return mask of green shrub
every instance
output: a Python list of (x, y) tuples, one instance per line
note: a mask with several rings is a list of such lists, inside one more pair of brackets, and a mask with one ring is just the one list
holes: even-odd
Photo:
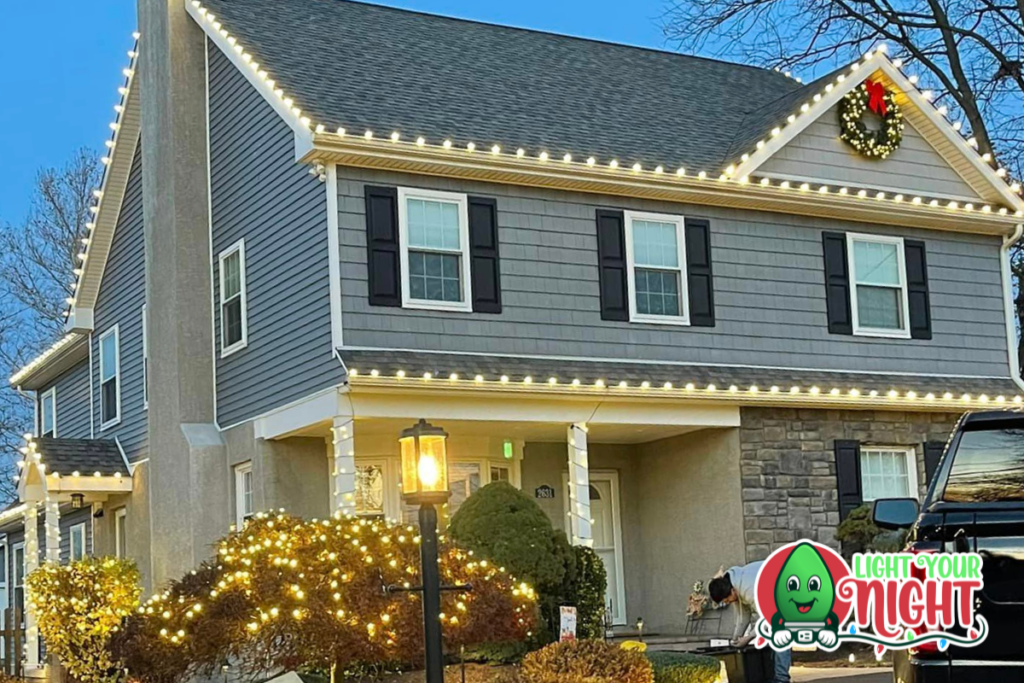
[(878, 528), (872, 521), (872, 505), (868, 503), (856, 508), (850, 512), (836, 530), (836, 539), (849, 546), (845, 549), (848, 553), (865, 551), (886, 552), (899, 552), (905, 546), (906, 531), (885, 531)]
[(654, 683), (652, 667), (644, 655), (638, 652), (625, 650), (602, 640), (573, 640), (553, 644), (529, 654), (524, 658), (521, 670), (521, 676), (524, 683)]
[(646, 655), (653, 668), (655, 683), (715, 683), (720, 673), (720, 664), (718, 660), (708, 656), (682, 652), (651, 652)]
[(557, 632), (560, 605), (569, 604), (569, 598), (576, 575), (576, 554), (562, 531), (554, 529), (548, 517), (534, 500), (506, 482), (496, 482), (482, 488), (468, 498), (451, 518), (448, 534), (456, 543), (506, 570), (512, 575), (536, 588), (541, 615), (541, 622), (535, 632), (535, 644), (542, 645), (552, 641)]
[(576, 571), (568, 596), (569, 603), (577, 607), (577, 635), (581, 638), (599, 638), (603, 636), (607, 582), (607, 572), (600, 557), (591, 548), (580, 546), (574, 547)]
[(505, 567), (512, 575), (543, 591), (561, 586), (566, 577), (567, 567), (566, 556), (573, 553), (563, 532), (556, 533), (548, 517), (533, 499), (506, 482), (497, 482), (481, 488), (464, 502), (452, 517), (448, 532), (454, 541), (495, 563)]

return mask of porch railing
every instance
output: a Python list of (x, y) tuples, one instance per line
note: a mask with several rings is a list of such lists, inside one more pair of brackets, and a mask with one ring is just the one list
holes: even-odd
[(25, 639), (25, 632), (23, 626), (23, 615), (20, 609), (5, 608), (3, 612), (3, 627), (0, 631), (0, 671), (15, 678), (23, 678), (23, 654)]

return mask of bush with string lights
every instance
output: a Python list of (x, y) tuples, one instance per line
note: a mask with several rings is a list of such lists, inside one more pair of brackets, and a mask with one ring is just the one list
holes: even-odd
[[(415, 527), (351, 518), (304, 521), (284, 514), (258, 516), (219, 543), (217, 559), (150, 599), (128, 620), (112, 647), (132, 678), (149, 683), (176, 683), (193, 676), (211, 675), (228, 659), (245, 674), (271, 670), (340, 671), (359, 663), (419, 664), (423, 657), (422, 602), (417, 592), (385, 592), (384, 586), (408, 588), (420, 585), (419, 539)], [(524, 640), (535, 626), (536, 600), (533, 590), (500, 568), (442, 541), (439, 555), (442, 584), (467, 588), (445, 591), (442, 598), (443, 633), (448, 651), (481, 642)]]
[(29, 575), (26, 580), (27, 598), (35, 611), (39, 632), (45, 642), (49, 653), (57, 655), (69, 672), (81, 683), (102, 683), (115, 679), (118, 674), (117, 660), (111, 656), (109, 641), (121, 626), (123, 619), (137, 608), (140, 598), (139, 573), (134, 563), (127, 559), (108, 558), (89, 558), (66, 565), (47, 563)]

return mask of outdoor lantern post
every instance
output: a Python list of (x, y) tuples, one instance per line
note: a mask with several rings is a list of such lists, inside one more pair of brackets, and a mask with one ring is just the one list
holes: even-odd
[(443, 683), (443, 648), (440, 617), (440, 602), (441, 588), (438, 564), (437, 506), (445, 503), (449, 497), (446, 454), (447, 433), (421, 419), (416, 425), (403, 431), (400, 438), (403, 498), (408, 504), (419, 505), (420, 544), (424, 625), (426, 683)]

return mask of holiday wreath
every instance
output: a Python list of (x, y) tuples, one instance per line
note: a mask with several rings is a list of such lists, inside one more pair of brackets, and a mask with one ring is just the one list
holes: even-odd
[[(866, 157), (884, 159), (899, 147), (902, 140), (904, 124), (902, 112), (893, 94), (887, 91), (881, 83), (874, 81), (865, 81), (846, 95), (840, 102), (838, 108), (842, 140)], [(869, 129), (864, 120), (864, 116), (869, 110), (881, 118), (882, 126), (876, 130)]]

